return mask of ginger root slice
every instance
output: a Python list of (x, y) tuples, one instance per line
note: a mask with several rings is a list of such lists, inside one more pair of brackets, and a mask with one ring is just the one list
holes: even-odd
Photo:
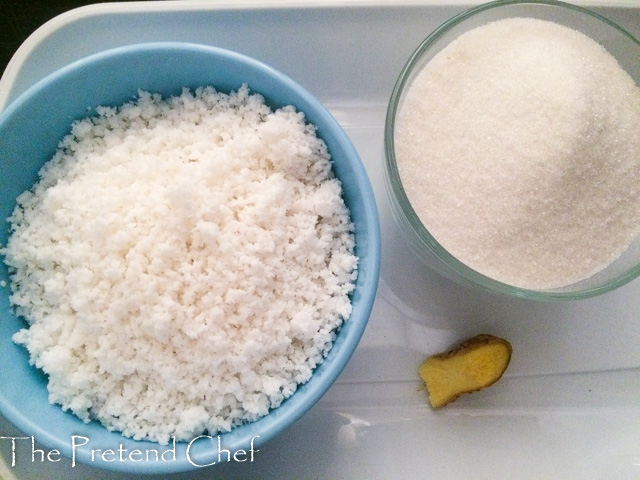
[(429, 397), (429, 401), (433, 408), (438, 409), (457, 399), (460, 395), (480, 390), (491, 385), (501, 378), (511, 359), (512, 347), (507, 340), (488, 334), (480, 334), (469, 339), (450, 351), (432, 356), (423, 363), (419, 370), (420, 376), (425, 383)]

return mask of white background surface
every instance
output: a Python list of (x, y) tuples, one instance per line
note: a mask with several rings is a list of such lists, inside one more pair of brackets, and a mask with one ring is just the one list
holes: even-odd
[[(87, 7), (55, 19), (28, 40), (9, 66), (0, 84), (0, 107), (43, 76), (70, 61), (103, 48), (142, 41), (183, 40), (216, 45), (249, 54), (291, 76), (323, 101), (346, 129), (366, 165), (376, 192), (383, 233), (382, 276), (372, 318), (358, 350), (337, 383), (307, 415), (257, 453), (254, 462), (224, 464), (170, 477), (178, 479), (218, 478), (315, 479), (542, 479), (619, 480), (640, 478), (640, 280), (596, 299), (548, 304), (500, 297), (457, 286), (424, 269), (407, 250), (390, 215), (382, 179), (384, 114), (397, 74), (415, 47), (437, 26), (472, 2), (341, 3), (279, 2), (265, 7), (254, 2), (237, 3), (187, 2), (155, 2)], [(484, 331), (510, 339), (515, 354), (504, 378), (490, 389), (465, 397), (437, 413), (429, 408), (416, 370), (426, 356), (445, 349), (467, 337)], [(11, 467), (11, 441), (0, 439), (1, 478), (125, 479), (131, 476), (68, 462), (32, 462), (30, 442), (17, 442), (15, 466)], [(598, 10), (640, 38), (640, 1), (606, 2), (579, 2), (585, 5), (609, 5)], [(18, 431), (0, 417), (0, 436), (29, 436)]]

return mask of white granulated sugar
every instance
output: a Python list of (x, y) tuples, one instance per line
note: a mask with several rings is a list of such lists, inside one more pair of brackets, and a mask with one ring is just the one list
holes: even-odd
[(398, 114), (394, 139), (399, 173), (413, 208), (436, 240), (462, 262), (488, 276), (512, 285), (534, 289), (558, 288), (589, 277), (615, 260), (640, 232), (640, 89), (603, 48), (581, 33), (551, 22), (525, 18), (517, 18), (493, 22), (465, 33), (435, 56), (412, 83)]
[(119, 108), (99, 107), (97, 116), (76, 122), (53, 159), (41, 170), (41, 180), (32, 190), (21, 195), (10, 221), (13, 231), (4, 253), (12, 272), (12, 302), (31, 325), (14, 335), (14, 341), (27, 347), (32, 363), (48, 374), (50, 399), (85, 420), (95, 419), (127, 436), (167, 443), (170, 439), (189, 440), (207, 430), (211, 435), (265, 415), (307, 381), (333, 344), (337, 329), (349, 317), (357, 265), (352, 224), (325, 145), (292, 106), (272, 112), (259, 95), (250, 94), (246, 85), (228, 96), (206, 87), (165, 100), (143, 91), (137, 99)]

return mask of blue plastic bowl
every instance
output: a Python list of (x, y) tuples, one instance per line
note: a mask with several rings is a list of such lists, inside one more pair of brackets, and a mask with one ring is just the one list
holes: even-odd
[[(222, 93), (237, 89), (246, 81), (252, 91), (262, 94), (273, 109), (290, 104), (305, 113), (307, 120), (317, 126), (317, 133), (326, 143), (334, 161), (334, 172), (343, 184), (344, 198), (356, 227), (356, 253), (359, 258), (359, 273), (352, 299), (353, 313), (341, 329), (326, 359), (315, 371), (311, 379), (280, 406), (258, 421), (240, 426), (219, 436), (222, 448), (233, 452), (250, 449), (252, 438), (254, 450), (292, 424), (315, 404), (339, 376), (357, 346), (370, 316), (378, 282), (380, 258), (380, 231), (374, 195), (366, 172), (356, 150), (338, 123), (312, 95), (286, 76), (255, 60), (236, 53), (204, 45), (177, 43), (149, 43), (118, 48), (93, 55), (69, 65), (43, 79), (14, 101), (0, 116), (0, 216), (4, 225), (0, 230), (0, 244), (6, 244), (9, 231), (6, 219), (14, 209), (16, 197), (36, 183), (39, 168), (52, 157), (60, 140), (69, 132), (72, 121), (88, 116), (88, 107), (120, 105), (132, 99), (140, 89), (168, 96), (180, 93), (183, 87), (213, 86)], [(43, 373), (30, 365), (26, 349), (11, 342), (12, 335), (27, 324), (23, 319), (15, 316), (9, 304), (9, 286), (0, 288), (0, 413), (22, 431), (49, 449), (56, 449), (67, 457), (72, 457), (72, 437), (78, 445), (89, 439), (88, 443), (75, 449), (75, 461), (103, 468), (138, 473), (169, 473), (189, 470), (218, 461), (218, 439), (193, 441), (187, 457), (188, 443), (177, 443), (174, 457), (170, 452), (165, 455), (165, 461), (155, 461), (153, 450), (163, 453), (172, 446), (164, 447), (152, 442), (135, 441), (105, 428), (97, 422), (87, 424), (48, 401), (47, 380)], [(91, 449), (111, 449), (117, 452), (121, 445), (128, 453), (135, 449), (151, 453), (149, 462), (117, 461), (105, 462), (98, 456), (91, 460)], [(10, 284), (6, 266), (2, 263), (0, 267), (0, 280)]]

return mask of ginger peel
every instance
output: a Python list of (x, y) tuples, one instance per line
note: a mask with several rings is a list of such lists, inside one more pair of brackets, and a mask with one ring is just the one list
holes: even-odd
[(425, 383), (428, 393), (429, 401), (433, 408), (438, 409), (450, 403), (463, 394), (475, 392), (491, 385), (501, 378), (510, 361), (512, 350), (510, 343), (504, 339), (487, 334), (481, 334), (467, 340), (452, 350), (429, 357), (422, 365), (418, 372)]

